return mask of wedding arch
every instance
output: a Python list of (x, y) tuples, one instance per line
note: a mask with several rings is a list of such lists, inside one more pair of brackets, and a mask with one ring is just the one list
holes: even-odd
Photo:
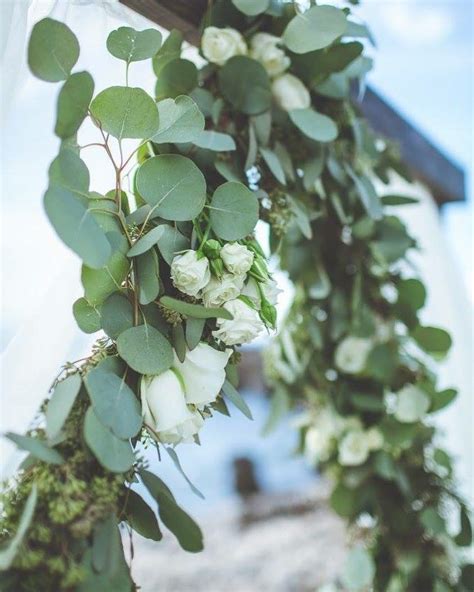
[[(198, 552), (204, 547), (200, 527), (178, 504), (166, 484), (147, 467), (141, 452), (146, 445), (170, 456), (181, 471), (175, 446), (184, 441), (199, 441), (199, 429), (214, 412), (226, 412), (229, 401), (247, 416), (250, 412), (238, 389), (239, 346), (276, 327), (277, 286), (268, 269), (268, 255), (276, 256), (296, 287), (293, 305), (265, 355), (265, 370), (276, 418), (292, 406), (304, 410), (298, 425), (301, 451), (333, 481), (330, 505), (358, 533), (336, 589), (387, 591), (465, 591), (473, 588), (473, 566), (466, 563), (461, 549), (472, 544), (472, 530), (467, 505), (456, 491), (450, 455), (438, 446), (430, 416), (450, 404), (457, 391), (437, 389), (436, 362), (448, 352), (452, 340), (444, 330), (419, 323), (426, 294), (422, 282), (411, 275), (406, 254), (417, 245), (390, 207), (412, 203), (412, 198), (377, 191), (375, 183), (387, 184), (393, 171), (406, 176), (395, 147), (371, 131), (350, 96), (355, 86), (362, 93), (371, 62), (365, 51), (372, 38), (369, 29), (352, 18), (350, 1), (344, 9), (311, 3), (285, 3), (268, 0), (222, 0), (211, 3), (202, 23), (201, 54), (207, 63), (201, 68), (181, 57), (183, 34), (175, 30), (163, 41), (159, 31), (120, 27), (103, 40), (108, 51), (124, 64), (123, 79), (96, 94), (91, 74), (74, 70), (80, 50), (77, 38), (65, 24), (47, 17), (35, 25), (28, 46), (28, 64), (34, 76), (59, 86), (55, 132), (62, 145), (49, 169), (44, 208), (57, 235), (81, 258), (84, 295), (73, 304), (73, 314), (82, 332), (99, 335), (90, 356), (61, 369), (31, 431), (7, 436), (29, 454), (3, 492), (0, 562), (2, 590), (137, 590), (124, 555), (120, 527), (159, 542), (163, 526), (174, 534), (185, 551)], [(109, 159), (110, 191), (104, 195), (92, 192), (90, 174), (81, 156), (82, 150), (103, 150)], [(156, 79), (155, 96), (129, 84), (135, 61), (151, 60)], [(132, 487), (140, 481), (157, 503), (159, 516)], [(258, 221), (269, 227), (269, 253), (255, 238)], [(86, 125), (95, 130), (96, 141), (81, 146), (81, 133)], [(460, 530), (453, 536), (447, 521), (453, 510), (459, 514)]]

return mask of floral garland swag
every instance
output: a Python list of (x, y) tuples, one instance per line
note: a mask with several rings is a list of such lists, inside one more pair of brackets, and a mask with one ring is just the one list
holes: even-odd
[[(94, 82), (88, 72), (71, 72), (79, 56), (78, 40), (64, 24), (47, 18), (34, 25), (27, 54), (31, 71), (42, 80), (62, 83), (57, 102), (56, 134), (61, 140), (60, 152), (49, 168), (49, 186), (44, 197), (45, 210), (57, 234), (82, 260), (83, 297), (74, 303), (73, 314), (85, 333), (103, 332), (86, 361), (67, 365), (57, 378), (33, 428), (27, 435), (7, 434), (10, 439), (29, 454), (3, 492), (0, 560), (2, 589), (11, 591), (104, 590), (127, 592), (137, 589), (124, 556), (119, 527), (159, 542), (164, 524), (188, 552), (203, 549), (202, 532), (177, 502), (166, 484), (148, 469), (141, 452), (146, 445), (169, 454), (181, 472), (175, 445), (199, 440), (199, 429), (214, 412), (228, 414), (228, 400), (247, 416), (251, 413), (237, 391), (238, 346), (275, 327), (277, 287), (268, 270), (266, 257), (253, 232), (259, 219), (270, 228), (270, 247), (295, 284), (295, 299), (279, 334), (265, 354), (266, 374), (273, 393), (269, 428), (292, 406), (305, 409), (299, 420), (300, 450), (334, 481), (330, 504), (353, 528), (355, 544), (338, 580), (323, 589), (398, 592), (473, 590), (473, 566), (465, 563), (459, 548), (471, 545), (472, 533), (467, 507), (453, 487), (451, 458), (436, 443), (436, 431), (425, 419), (454, 400), (455, 390), (438, 391), (433, 359), (444, 357), (451, 344), (447, 332), (419, 324), (418, 313), (425, 301), (425, 288), (418, 279), (405, 278), (403, 262), (415, 243), (389, 206), (413, 203), (411, 197), (377, 194), (372, 178), (388, 183), (390, 170), (407, 177), (394, 148), (372, 134), (349, 96), (354, 83), (360, 88), (372, 62), (363, 52), (371, 38), (368, 28), (352, 20), (350, 8), (286, 4), (272, 0), (217, 0), (204, 18), (201, 50), (207, 64), (199, 70), (181, 55), (182, 36), (174, 30), (162, 45), (160, 32), (122, 27), (108, 35), (107, 50), (125, 63), (125, 86), (112, 86), (94, 96)], [(104, 196), (90, 190), (89, 171), (79, 154), (88, 148), (105, 150), (110, 160), (114, 188)], [(130, 64), (150, 58), (157, 78), (155, 98), (128, 84)], [(78, 129), (92, 122), (99, 140), (88, 146), (78, 145)], [(157, 502), (159, 518), (132, 486), (139, 480)], [(446, 519), (457, 508), (460, 526), (454, 535)], [(141, 140), (133, 152), (123, 153), (131, 138)], [(133, 168), (133, 188), (123, 187)]]

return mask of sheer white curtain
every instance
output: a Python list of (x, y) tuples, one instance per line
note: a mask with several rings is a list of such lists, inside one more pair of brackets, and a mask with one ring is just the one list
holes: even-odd
[[(2, 336), (0, 432), (24, 432), (32, 420), (62, 364), (86, 354), (93, 339), (79, 332), (72, 315), (72, 303), (81, 295), (80, 262), (56, 237), (43, 211), (42, 195), (47, 185), (47, 167), (58, 151), (59, 143), (53, 134), (56, 96), (61, 85), (46, 83), (35, 79), (29, 72), (26, 61), (27, 39), (34, 23), (47, 16), (64, 22), (77, 34), (82, 51), (75, 70), (88, 69), (95, 78), (97, 90), (109, 85), (122, 83), (124, 76), (124, 64), (107, 54), (105, 43), (108, 32), (126, 23), (139, 29), (156, 26), (114, 0), (3, 0), (1, 4), (2, 128)], [(95, 148), (84, 151), (84, 157), (91, 171), (91, 189), (104, 192), (113, 186), (110, 165)], [(5, 477), (17, 466), (18, 458), (13, 446), (1, 437), (0, 444), (1, 473)], [(131, 72), (131, 81), (152, 91), (154, 80), (149, 64), (135, 64)], [(88, 129), (79, 140), (84, 145), (94, 130)]]

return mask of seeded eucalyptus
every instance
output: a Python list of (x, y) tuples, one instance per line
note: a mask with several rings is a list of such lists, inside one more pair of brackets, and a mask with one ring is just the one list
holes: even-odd
[[(387, 184), (394, 171), (406, 175), (391, 145), (378, 139), (368, 128), (351, 98), (351, 89), (362, 91), (371, 60), (363, 54), (371, 32), (353, 19), (350, 8), (284, 3), (271, 0), (218, 0), (212, 3), (204, 22), (201, 51), (208, 64), (200, 69), (181, 56), (182, 35), (174, 30), (162, 44), (160, 32), (122, 27), (108, 35), (107, 50), (124, 64), (124, 83), (94, 94), (94, 82), (88, 72), (73, 72), (80, 50), (76, 37), (64, 24), (46, 18), (33, 27), (27, 56), (32, 73), (44, 81), (60, 84), (55, 133), (61, 140), (60, 152), (51, 165), (43, 206), (59, 238), (81, 258), (84, 293), (74, 304), (72, 312), (81, 331), (99, 335), (89, 358), (65, 366), (28, 435), (6, 435), (29, 455), (3, 493), (0, 561), (2, 590), (136, 591), (124, 554), (119, 530), (130, 531), (159, 542), (165, 526), (188, 552), (203, 549), (202, 532), (158, 476), (149, 471), (143, 456), (143, 445), (167, 452), (182, 472), (175, 447), (183, 442), (199, 442), (199, 430), (216, 410), (228, 414), (228, 401), (250, 419), (252, 414), (237, 390), (238, 347), (277, 325), (275, 303), (279, 292), (254, 233), (258, 220), (269, 226), (270, 249), (295, 284), (295, 301), (265, 355), (265, 372), (274, 396), (267, 432), (291, 406), (303, 411), (299, 419), (300, 451), (332, 480), (331, 507), (348, 521), (355, 543), (333, 589), (402, 592), (471, 590), (473, 566), (465, 564), (457, 547), (469, 547), (473, 536), (467, 506), (455, 491), (451, 458), (439, 445), (429, 417), (455, 399), (456, 390), (437, 388), (435, 361), (447, 354), (451, 341), (445, 330), (421, 325), (418, 314), (427, 296), (422, 282), (405, 274), (403, 262), (416, 243), (390, 207), (412, 203), (410, 198), (377, 192), (374, 180)], [(103, 196), (92, 191), (83, 151), (100, 147), (110, 159), (111, 191)], [(157, 79), (154, 97), (129, 85), (129, 70), (139, 60), (150, 60)], [(98, 141), (90, 146), (80, 146), (83, 126), (93, 126)], [(140, 481), (158, 505), (158, 515), (133, 488)], [(460, 515), (460, 530), (454, 537), (448, 527), (449, 507)], [(134, 167), (133, 191), (126, 193), (122, 180)], [(124, 140), (137, 140), (135, 149), (126, 155)]]

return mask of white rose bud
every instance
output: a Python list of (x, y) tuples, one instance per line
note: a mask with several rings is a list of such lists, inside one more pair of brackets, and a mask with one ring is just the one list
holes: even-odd
[(236, 242), (232, 243), (226, 243), (222, 248), (220, 252), (220, 256), (223, 261), (225, 266), (229, 272), (239, 275), (246, 274), (251, 268), (254, 258), (254, 254), (247, 247)]
[(228, 360), (232, 352), (230, 349), (223, 352), (215, 349), (209, 345), (201, 342), (191, 351), (187, 351), (184, 362), (180, 362), (176, 355), (173, 366), (179, 373), (184, 384), (186, 403), (200, 406), (207, 405), (215, 401), (221, 389), (226, 377), (225, 370)]
[(213, 277), (203, 291), (202, 296), (203, 302), (206, 307), (219, 307), (230, 300), (236, 299), (240, 294), (244, 284), (245, 275), (233, 275), (229, 273), (224, 273), (221, 279)]
[(199, 413), (190, 411), (186, 403), (184, 388), (176, 373), (172, 370), (167, 370), (158, 376), (144, 376), (141, 381), (141, 394), (142, 412), (145, 424), (153, 430), (161, 442), (176, 444), (180, 442), (192, 442), (194, 435), (198, 433), (203, 424), (203, 419)]
[(395, 409), (395, 418), (402, 423), (412, 423), (423, 419), (430, 406), (430, 400), (427, 394), (419, 388), (413, 385), (407, 385), (397, 392), (397, 399)]
[(328, 460), (332, 451), (332, 440), (321, 430), (315, 427), (312, 427), (307, 430), (305, 438), (305, 455), (310, 463), (315, 464), (319, 462), (323, 462)]
[[(250, 299), (250, 300), (259, 311), (261, 307), (261, 296), (258, 283), (254, 278), (250, 277), (242, 290), (242, 294)], [(282, 291), (273, 279), (268, 279), (266, 282), (260, 283), (260, 287), (263, 291), (263, 294), (268, 303), (274, 306), (277, 304), (278, 296)]]
[(383, 435), (379, 429), (375, 427), (371, 427), (366, 433), (367, 440), (368, 444), (370, 450), (378, 450), (382, 448), (384, 443), (384, 439)]
[(251, 56), (262, 64), (266, 70), (270, 77), (275, 77), (281, 75), (289, 66), (291, 62), (290, 59), (279, 45), (281, 41), (279, 37), (274, 36), (267, 33), (258, 33), (251, 39)]
[(237, 55), (247, 55), (247, 47), (245, 41), (240, 33), (236, 30), (232, 28), (219, 28), (212, 26), (205, 28), (201, 43), (203, 54), (208, 61), (222, 66), (231, 58)]
[(339, 463), (344, 466), (355, 466), (363, 464), (367, 460), (370, 451), (367, 436), (362, 430), (354, 430), (345, 435), (339, 444), (339, 456), (338, 454)]
[(223, 307), (233, 315), (233, 320), (221, 319), (217, 319), (218, 329), (213, 332), (213, 336), (230, 346), (233, 345), (248, 343), (257, 337), (264, 329), (264, 325), (256, 311), (251, 308), (241, 300), (237, 299), (226, 302)]
[(349, 374), (359, 374), (365, 367), (368, 356), (373, 346), (372, 341), (368, 339), (352, 336), (348, 336), (339, 343), (335, 353), (335, 363), (339, 370)]
[(275, 306), (278, 300), (278, 296), (283, 290), (280, 289), (276, 281), (270, 278), (266, 282), (262, 284), (262, 286), (265, 297), (269, 303)]
[(208, 284), (211, 277), (209, 267), (208, 259), (205, 257), (198, 258), (197, 252), (192, 250), (188, 250), (184, 254), (176, 256), (173, 260), (171, 266), (171, 276), (174, 286), (182, 292), (191, 296), (197, 296), (204, 287)]
[(272, 92), (275, 100), (279, 107), (286, 111), (309, 108), (311, 104), (311, 99), (310, 94), (307, 88), (298, 78), (291, 74), (286, 73), (274, 80), (272, 84)]

